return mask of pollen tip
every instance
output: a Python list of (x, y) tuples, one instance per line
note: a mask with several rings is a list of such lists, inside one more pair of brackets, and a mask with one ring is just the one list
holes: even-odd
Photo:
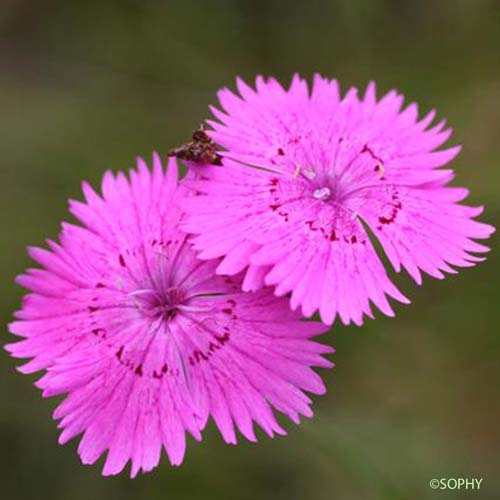
[(324, 188), (319, 188), (314, 191), (312, 196), (316, 199), (323, 201), (328, 200), (331, 194), (330, 188), (326, 187), (322, 187)]

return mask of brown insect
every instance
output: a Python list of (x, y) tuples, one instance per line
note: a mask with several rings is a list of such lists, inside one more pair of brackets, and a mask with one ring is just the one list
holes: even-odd
[(208, 135), (204, 124), (202, 124), (193, 132), (191, 141), (177, 148), (171, 149), (168, 156), (174, 156), (180, 159), (200, 164), (206, 164), (221, 165), (221, 157), (217, 152), (216, 145)]

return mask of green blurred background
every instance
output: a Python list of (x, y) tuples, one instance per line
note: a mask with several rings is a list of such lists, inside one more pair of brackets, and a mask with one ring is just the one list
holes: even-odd
[[(60, 220), (67, 218), (66, 198), (78, 197), (81, 178), (97, 184), (105, 168), (129, 168), (138, 154), (149, 158), (153, 149), (165, 154), (171, 146), (184, 142), (214, 101), (217, 88), (233, 85), (236, 74), (251, 80), (259, 72), (288, 81), (295, 70), (309, 77), (315, 70), (340, 80), (344, 88), (376, 80), (382, 92), (396, 86), (425, 111), (433, 107), (455, 127), (454, 141), (465, 146), (456, 163), (457, 184), (471, 188), (470, 204), (486, 204), (484, 220), (500, 226), (500, 2), (492, 0), (416, 1), (269, 1), (263, 0), (161, 1), (157, 0), (79, 1), (2, 0), (0, 4), (0, 203), (2, 246), (0, 291), (2, 317), (7, 323), (24, 293), (12, 281), (29, 263), (24, 248), (57, 234)], [(184, 466), (171, 469), (164, 456), (157, 471), (130, 482), (127, 476), (101, 478), (99, 467), (82, 467), (76, 454), (76, 442), (60, 447), (51, 413), (58, 401), (43, 400), (31, 384), (36, 377), (23, 377), (14, 371), (15, 362), (2, 354), (0, 408), (0, 490), (3, 498), (18, 499), (273, 499), (346, 499), (500, 498), (500, 377), (499, 294), (500, 260), (494, 251), (486, 263), (441, 282), (428, 278), (420, 289), (402, 275), (396, 281), (412, 300), (412, 306), (396, 306), (397, 319), (378, 317), (361, 328), (336, 326), (325, 340), (337, 346), (335, 372), (323, 373), (330, 392), (315, 401), (315, 418), (299, 426), (287, 425), (289, 437), (225, 446), (211, 425), (202, 444), (190, 441)], [(432, 491), (428, 484), (433, 477), (483, 477), (480, 492)]]

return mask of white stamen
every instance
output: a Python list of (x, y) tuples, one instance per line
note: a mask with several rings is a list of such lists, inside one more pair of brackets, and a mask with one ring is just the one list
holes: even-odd
[(322, 201), (326, 200), (330, 197), (331, 193), (330, 189), (327, 187), (322, 187), (324, 188), (317, 189), (313, 192), (313, 196), (315, 199), (322, 200)]
[(305, 177), (310, 180), (313, 180), (316, 176), (316, 172), (312, 170), (303, 170), (302, 172)]
[(299, 164), (297, 164), (295, 168), (295, 170), (293, 174), (292, 173), (292, 178), (297, 178), (299, 175), (301, 171), (301, 165)]
[(177, 306), (177, 309), (181, 310), (185, 312), (195, 312), (193, 313), (202, 312), (208, 312), (213, 311), (213, 307), (205, 306), (190, 306), (181, 304)]
[(128, 295), (132, 297), (144, 295), (147, 296), (153, 296), (158, 297), (158, 293), (156, 291), (149, 289), (140, 289), (132, 292), (129, 292)]

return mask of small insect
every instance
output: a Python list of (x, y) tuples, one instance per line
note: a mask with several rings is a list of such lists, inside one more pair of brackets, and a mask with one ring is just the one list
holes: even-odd
[(170, 150), (169, 155), (184, 160), (190, 161), (199, 164), (203, 164), (222, 165), (221, 157), (217, 152), (216, 145), (208, 135), (204, 124), (202, 124), (193, 132), (191, 141), (177, 148)]
[(385, 170), (384, 163), (380, 160), (378, 160), (376, 165), (374, 169), (375, 171), (378, 175), (381, 181), (385, 179), (384, 174), (385, 174)]
[(370, 155), (376, 162), (374, 169), (374, 170), (377, 174), (379, 176), (380, 180), (385, 180), (385, 166), (383, 160), (379, 157), (365, 144), (362, 149), (361, 152), (362, 153), (366, 152), (370, 154)]

